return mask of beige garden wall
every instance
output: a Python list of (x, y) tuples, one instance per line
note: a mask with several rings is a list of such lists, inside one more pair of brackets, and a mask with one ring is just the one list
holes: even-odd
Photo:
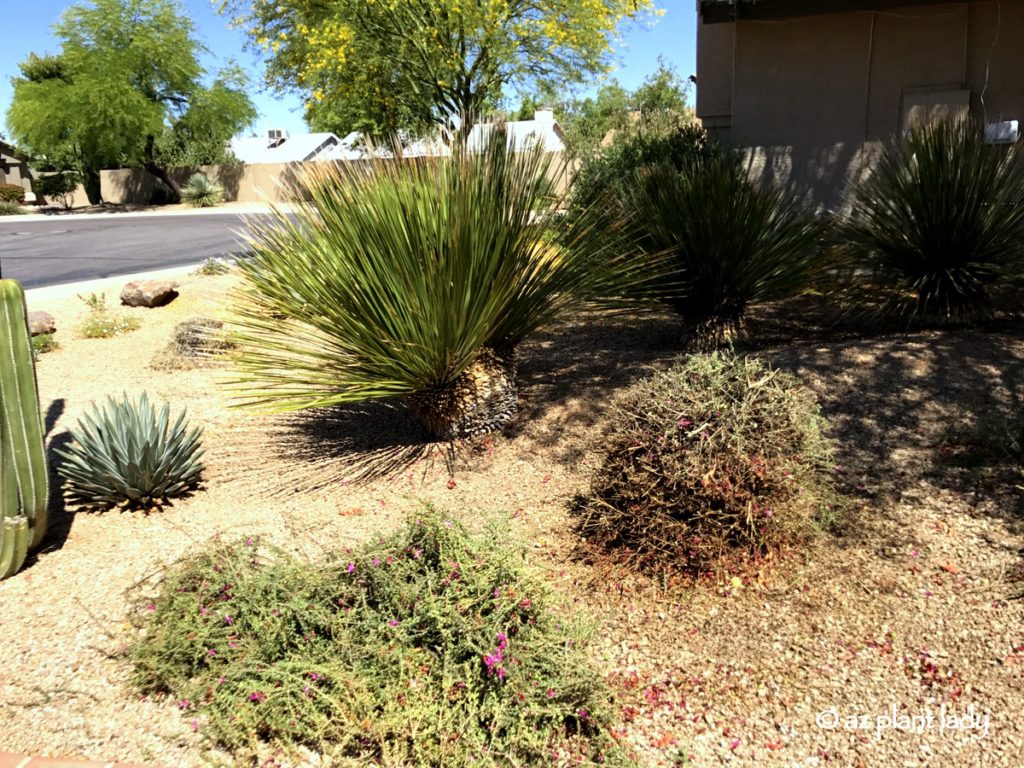
[[(285, 164), (246, 164), (230, 166), (203, 166), (171, 169), (170, 174), (182, 186), (197, 172), (206, 174), (208, 178), (224, 187), (226, 201), (249, 202), (281, 202), (293, 199), (295, 182), (302, 173), (306, 163)], [(101, 188), (104, 201), (113, 204), (144, 204), (150, 202), (157, 183), (156, 179), (142, 169), (122, 169), (101, 172)], [(560, 153), (552, 153), (550, 176), (558, 192), (564, 192), (568, 187), (569, 175)], [(372, 162), (393, 162), (388, 160), (372, 161), (336, 161), (339, 166)], [(314, 165), (323, 165), (322, 160)]]
[[(764, 178), (799, 185), (825, 205), (841, 204), (844, 188), (870, 170), (881, 148), (901, 132), (915, 100), (955, 100), (960, 93), (973, 116), (984, 121), (1024, 119), (1024, 0), (918, 4), (900, 7), (867, 1), (855, 4), (864, 10), (764, 19), (698, 25), (698, 115), (717, 136), (746, 152), (753, 172)], [(763, 16), (772, 6), (784, 11), (787, 0), (767, 0), (756, 7)]]

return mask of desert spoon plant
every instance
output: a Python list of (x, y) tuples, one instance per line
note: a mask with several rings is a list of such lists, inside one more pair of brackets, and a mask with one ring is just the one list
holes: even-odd
[(235, 326), (243, 399), (271, 411), (297, 410), (385, 398), (403, 398), (422, 423), (438, 438), (459, 438), (495, 430), (512, 418), (517, 406), (515, 348), (525, 337), (590, 296), (597, 281), (631, 271), (610, 237), (595, 246), (585, 223), (554, 247), (546, 224), (550, 211), (538, 210), (550, 194), (549, 161), (539, 147), (535, 151), (509, 152), (505, 134), (498, 129), (480, 153), (457, 152), (454, 157), (397, 161), (345, 170), (321, 163), (303, 181), (310, 201), (300, 206), (294, 222), (284, 215), (258, 231), (252, 258), (238, 264), (245, 281)]
[(0, 578), (11, 576), (20, 569), (30, 549), (40, 544), (47, 530), (48, 479), (38, 395), (23, 289), (16, 280), (0, 280), (0, 512), (2, 519), (0, 530)]

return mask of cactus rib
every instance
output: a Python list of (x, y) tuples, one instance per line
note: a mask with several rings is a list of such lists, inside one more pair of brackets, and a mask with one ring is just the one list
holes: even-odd
[(0, 514), (2, 521), (0, 528), (0, 578), (11, 575), (22, 565), (29, 549), (39, 545), (46, 533), (48, 501), (48, 481), (37, 385), (29, 335), (23, 288), (17, 281), (0, 279), (0, 487)]

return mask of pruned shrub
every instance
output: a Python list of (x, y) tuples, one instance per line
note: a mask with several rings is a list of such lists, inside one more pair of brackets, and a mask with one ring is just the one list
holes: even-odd
[(0, 216), (4, 216), (19, 215), (25, 213), (24, 209), (17, 202), (0, 200)]
[(55, 172), (40, 176), (33, 180), (33, 190), (48, 201), (56, 202), (69, 211), (73, 206), (75, 194), (78, 188), (80, 181), (78, 174), (71, 172)]
[(603, 462), (593, 480), (589, 495), (578, 500), (579, 528), (585, 539), (615, 558), (647, 572), (683, 571), (697, 573), (804, 540), (834, 515), (837, 496), (833, 493), (830, 442), (822, 435), (823, 421), (813, 398), (793, 376), (751, 360), (723, 354), (697, 355), (634, 385), (617, 404), (607, 437)]
[(0, 185), (0, 202), (5, 202), (19, 204), (24, 203), (25, 197), (25, 190), (22, 186), (18, 185), (4, 183)]
[(913, 321), (968, 321), (984, 318), (992, 312), (991, 290), (1024, 275), (1024, 163), (1017, 149), (985, 144), (980, 128), (967, 121), (941, 123), (916, 129), (901, 143), (885, 153), (871, 177), (857, 189), (848, 229), (857, 272), (886, 293), (882, 311)]
[(214, 547), (187, 559), (166, 576), (156, 599), (139, 605), (137, 623), (145, 632), (131, 650), (137, 684), (144, 693), (170, 693), (194, 728), (244, 762), (310, 749), (331, 764), (415, 766), (616, 764), (620, 757), (607, 733), (607, 695), (587, 656), (585, 627), (524, 569), (523, 559), (501, 530), (474, 537), (458, 524), (429, 511), (400, 532), (322, 565), (310, 565), (253, 540)]
[(36, 335), (31, 337), (31, 344), (34, 357), (38, 358), (39, 355), (51, 352), (60, 348), (60, 345), (52, 333), (45, 333)]
[(121, 505), (143, 508), (157, 506), (169, 498), (183, 495), (198, 485), (203, 470), (200, 427), (189, 428), (184, 409), (172, 422), (169, 404), (165, 403), (158, 410), (145, 393), (133, 399), (126, 394), (119, 400), (108, 398), (104, 406), (95, 405), (70, 432), (73, 441), (65, 448), (55, 451), (62, 460), (57, 471), (64, 478), (70, 497), (89, 506), (106, 507)]
[(185, 203), (193, 207), (201, 208), (206, 207), (214, 207), (224, 202), (224, 190), (222, 186), (210, 181), (204, 174), (198, 173), (193, 175), (182, 189), (182, 198)]

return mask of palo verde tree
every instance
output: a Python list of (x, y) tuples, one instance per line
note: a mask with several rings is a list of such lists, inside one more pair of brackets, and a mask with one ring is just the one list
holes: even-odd
[(31, 154), (53, 164), (76, 169), (81, 175), (91, 202), (100, 201), (99, 170), (113, 167), (143, 167), (177, 194), (181, 191), (165, 169), (171, 165), (223, 162), (227, 157), (227, 140), (255, 119), (255, 109), (245, 92), (246, 80), (241, 69), (230, 63), (207, 84), (199, 56), (205, 50), (195, 37), (194, 25), (174, 0), (94, 0), (90, 5), (80, 4), (69, 7), (53, 29), (61, 45), (59, 54), (44, 56), (31, 55), (20, 66), (21, 76), (14, 78), (14, 95), (6, 119), (15, 140)]
[(499, 104), (506, 86), (526, 93), (544, 85), (575, 83), (608, 69), (613, 56), (613, 44), (621, 24), (656, 14), (653, 0), (476, 0), (470, 3), (459, 0), (218, 0), (222, 12), (230, 15), (268, 55), (267, 78), (276, 87), (298, 91), (307, 97), (307, 119), (316, 127), (342, 133), (359, 127), (384, 136), (399, 129), (417, 130), (428, 124), (449, 125), (458, 117), (464, 133), (469, 130), (473, 116)]

